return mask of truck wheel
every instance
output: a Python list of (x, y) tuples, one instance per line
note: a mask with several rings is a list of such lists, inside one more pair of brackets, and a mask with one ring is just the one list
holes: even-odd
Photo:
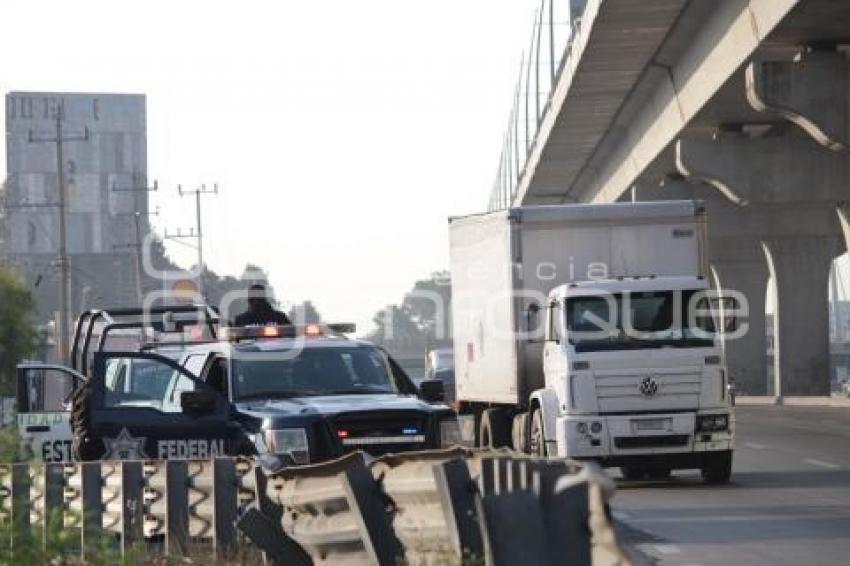
[(531, 426), (529, 448), (529, 452), (533, 455), (541, 457), (546, 457), (546, 448), (541, 410), (538, 408), (533, 411), (531, 419)]
[(512, 423), (512, 445), (514, 449), (519, 452), (526, 453), (529, 451), (530, 442), (529, 435), (529, 428), (530, 415), (526, 412), (522, 412), (514, 416)]
[(82, 461), (91, 461), (100, 459), (103, 455), (104, 449), (102, 439), (93, 433), (90, 414), (93, 392), (92, 380), (88, 380), (85, 384), (76, 390), (72, 397), (72, 405), (70, 419), (70, 426), (73, 438), (72, 443), (72, 452), (75, 459)]
[(479, 439), (480, 447), (485, 448), (494, 449), (510, 446), (510, 432), (509, 420), (500, 409), (486, 409), (482, 414), (481, 419)]
[(705, 482), (711, 484), (718, 484), (727, 483), (731, 477), (732, 467), (732, 451), (725, 451), (714, 454), (710, 454), (706, 456), (706, 464), (701, 470), (702, 477)]
[(652, 480), (666, 480), (670, 479), (671, 475), (671, 469), (667, 467), (661, 466), (651, 466), (645, 471), (648, 478)]

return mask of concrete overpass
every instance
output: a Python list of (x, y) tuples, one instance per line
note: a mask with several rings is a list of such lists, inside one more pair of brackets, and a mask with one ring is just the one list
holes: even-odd
[[(850, 158), (850, 64), (846, 55), (850, 44), (850, 2), (825, 0), (573, 0), (574, 31), (533, 136), (520, 151), (503, 152), (502, 162), (513, 160), (495, 187), (491, 205), (618, 201), (628, 199), (702, 198), (709, 206), (712, 268), (719, 287), (739, 290), (749, 298), (751, 316), (748, 337), (726, 345), (730, 372), (744, 391), (755, 394), (820, 395), (829, 393), (828, 275), (832, 260), (847, 249), (850, 232)], [(773, 382), (768, 383), (763, 309), (769, 277), (776, 283), (778, 317), (774, 319), (775, 348)]]

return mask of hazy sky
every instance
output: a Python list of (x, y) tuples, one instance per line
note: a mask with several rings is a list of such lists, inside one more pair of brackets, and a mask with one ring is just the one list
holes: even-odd
[[(151, 198), (162, 214), (153, 220), (157, 231), (194, 225), (193, 202), (177, 197), (176, 184), (220, 183), (220, 195), (204, 200), (206, 264), (219, 273), (240, 274), (247, 261), (266, 267), (280, 297), (293, 302), (311, 298), (327, 318), (367, 324), (376, 310), (399, 299), (415, 280), (447, 266), (447, 216), (483, 210), (493, 180), (521, 53), (527, 41), (536, 0), (318, 0), (253, 2), (173, 1), (3, 1), (0, 11), (4, 25), (0, 40), (0, 90), (140, 92), (147, 95), (149, 176), (163, 189)], [(171, 255), (188, 266), (193, 252), (171, 245)]]
[[(153, 221), (158, 232), (194, 226), (193, 202), (177, 197), (176, 184), (220, 183), (220, 195), (204, 199), (206, 264), (219, 273), (239, 275), (247, 261), (267, 268), (279, 297), (291, 302), (312, 299), (328, 320), (355, 320), (366, 331), (374, 311), (399, 300), (416, 279), (447, 266), (447, 216), (484, 210), (494, 177), (522, 49), (526, 46), (537, 0), (282, 0), (262, 2), (78, 0), (74, 1), (4, 0), (0, 6), (0, 90), (135, 92), (147, 94), (149, 176), (163, 188), (151, 198), (162, 214)], [(171, 256), (187, 266), (194, 261), (193, 251), (171, 244)]]

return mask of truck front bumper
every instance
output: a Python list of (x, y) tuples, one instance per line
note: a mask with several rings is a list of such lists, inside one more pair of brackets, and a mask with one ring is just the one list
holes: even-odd
[(559, 454), (569, 458), (595, 460), (606, 466), (616, 466), (642, 459), (662, 460), (674, 468), (686, 468), (701, 467), (704, 454), (732, 450), (734, 446), (734, 425), (732, 414), (725, 411), (705, 411), (699, 414), (729, 415), (729, 426), (725, 430), (706, 432), (696, 430), (697, 413), (687, 413), (571, 416), (562, 416), (557, 419), (556, 441)]

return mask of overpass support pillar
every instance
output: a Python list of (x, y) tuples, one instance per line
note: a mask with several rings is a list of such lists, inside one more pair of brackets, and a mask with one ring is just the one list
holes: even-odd
[[(719, 282), (720, 290), (731, 290), (743, 294), (747, 302), (747, 316), (740, 322), (749, 325), (746, 334), (734, 340), (724, 340), (723, 344), (729, 376), (740, 393), (751, 395), (765, 395), (771, 392), (768, 386), (766, 320), (765, 311), (768, 271), (764, 261), (736, 261), (729, 259), (712, 260), (712, 268)], [(755, 241), (750, 241), (751, 247), (757, 250), (759, 243)], [(718, 242), (714, 240), (711, 245), (717, 246)]]
[(776, 287), (776, 310), (774, 318), (774, 376), (777, 384), (776, 395), (830, 395), (829, 374), (828, 280), (831, 263), (842, 250), (838, 238), (829, 239), (810, 237), (780, 237), (765, 239), (762, 243), (770, 272)]
[(850, 251), (850, 204), (843, 203), (838, 206), (837, 211), (839, 218), (839, 220), (842, 230), (844, 236), (846, 249)]
[[(680, 173), (693, 180), (703, 181), (714, 187), (716, 195), (726, 202), (725, 213), (710, 217), (710, 233), (730, 236), (728, 249), (732, 258), (739, 253), (746, 257), (745, 246), (735, 246), (732, 237), (737, 236), (743, 244), (752, 237), (762, 246), (765, 264), (776, 285), (777, 300), (774, 322), (774, 395), (824, 395), (829, 393), (828, 277), (832, 260), (844, 251), (840, 214), (835, 214), (850, 185), (850, 165), (844, 152), (826, 150), (807, 137), (794, 133), (763, 137), (721, 133), (713, 139), (680, 139), (677, 145), (676, 163)], [(738, 285), (747, 286), (746, 280), (739, 280)]]

